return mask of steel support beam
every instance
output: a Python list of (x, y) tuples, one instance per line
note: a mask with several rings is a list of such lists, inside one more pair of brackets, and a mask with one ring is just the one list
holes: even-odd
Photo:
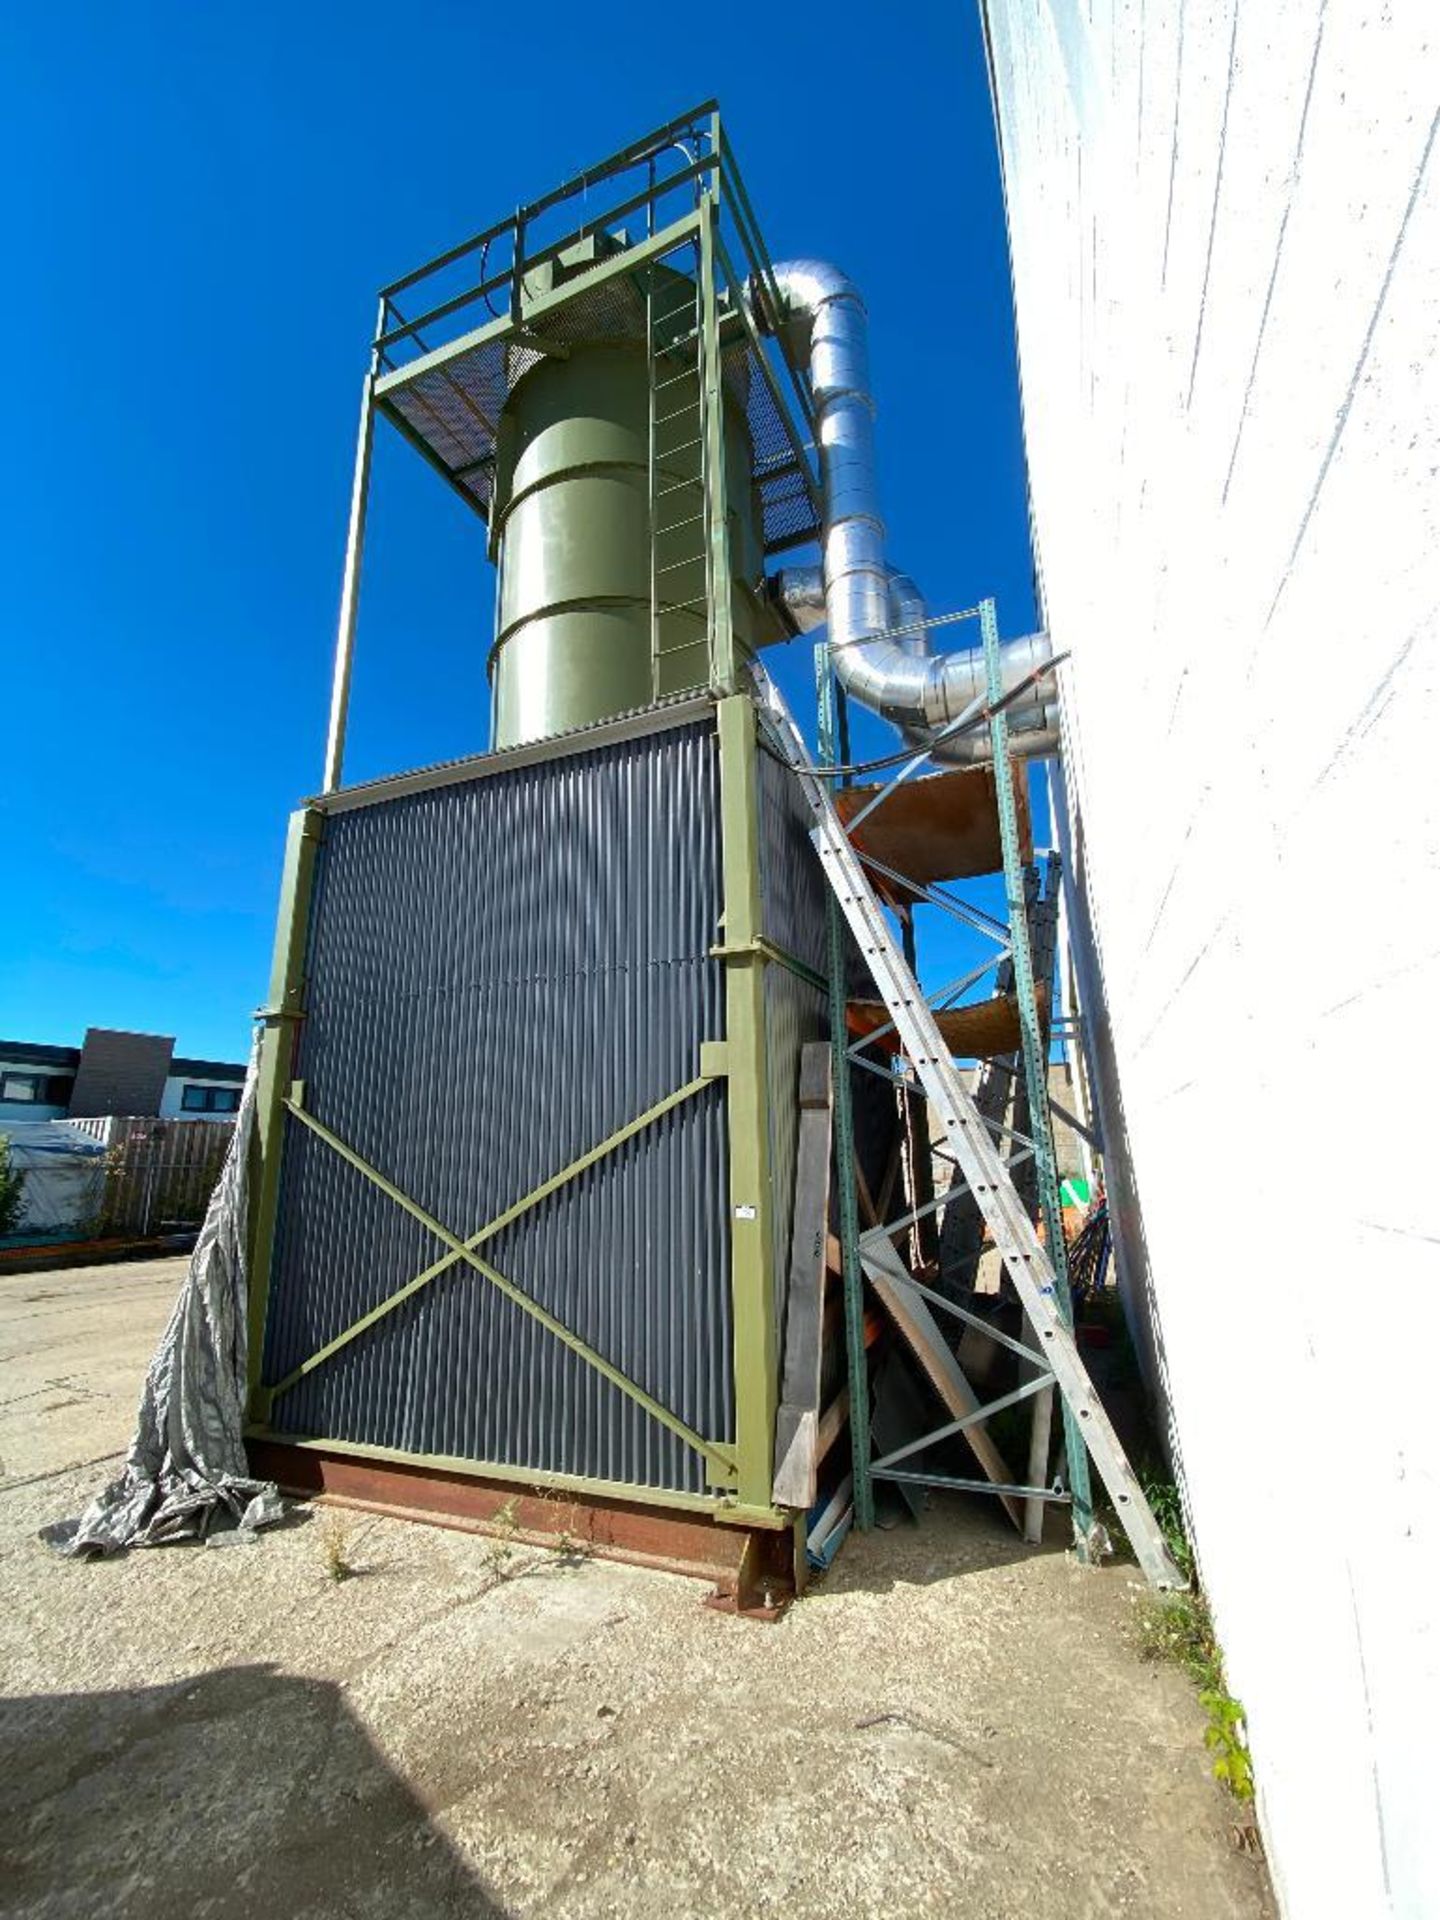
[[(1043, 1360), (1078, 1424), (1147, 1578), (1157, 1587), (1183, 1587), (1188, 1583), (1166, 1548), (1165, 1540), (1076, 1347), (1050, 1251), (1042, 1243), (897, 942), (834, 805), (830, 790), (778, 689), (759, 665), (751, 668), (758, 698), (778, 748), (796, 775), (815, 822), (814, 838), (828, 881), (941, 1124), (946, 1140), (992, 1233)], [(894, 1251), (879, 1233), (866, 1239), (867, 1266), (888, 1266)], [(1021, 1489), (1025, 1498), (1044, 1499), (1044, 1488)], [(997, 782), (998, 791), (1011, 792), (1009, 782)], [(1004, 739), (996, 757), (1004, 764)]]
[[(833, 890), (825, 889), (829, 972), (829, 1016), (833, 1056), (835, 1156), (839, 1170), (838, 1205), (850, 1412), (853, 1514), (856, 1528), (863, 1533), (874, 1526), (874, 1506), (870, 1470), (871, 1449), (869, 1375), (864, 1335), (864, 1282), (860, 1257), (857, 1184), (850, 1170), (854, 1164), (854, 1128), (850, 1054), (847, 1025), (848, 990), (844, 920)], [(842, 715), (836, 703), (844, 697), (836, 685), (829, 648), (822, 643), (815, 649), (818, 715), (818, 748), (822, 764), (831, 765), (848, 758), (848, 742), (841, 748)]]
[(712, 1497), (593, 1480), (497, 1464), (409, 1454), (337, 1441), (258, 1433), (247, 1440), (251, 1470), (257, 1477), (273, 1479), (287, 1492), (365, 1511), (479, 1532), (501, 1530), (509, 1541), (646, 1565), (718, 1583), (710, 1604), (757, 1619), (775, 1619), (804, 1580), (803, 1551), (791, 1516), (765, 1513), (750, 1517)]
[[(1000, 702), (1003, 692), (999, 635), (994, 600), (988, 598), (981, 603), (980, 620), (986, 667), (987, 693), (991, 704), (990, 731), (1010, 927), (1011, 955), (1021, 1031), (1023, 1062), (1041, 1213), (1045, 1229), (1045, 1247), (1054, 1275), (1054, 1302), (1062, 1323), (1068, 1330), (1073, 1323), (1048, 1094), (1048, 1065), (1041, 1039), (1014, 791), (1017, 769), (1009, 749), (1008, 719)], [(1078, 1421), (1067, 1402), (1061, 1414), (1069, 1472), (1076, 1557), (1088, 1561), (1093, 1517), (1088, 1454)]]
[(248, 1344), (247, 1391), (253, 1415), (259, 1418), (264, 1335), (279, 1192), (284, 1129), (284, 1103), (293, 1074), (297, 1028), (304, 1011), (304, 987), (311, 893), (316, 859), (324, 828), (324, 816), (313, 806), (292, 813), (286, 845), (268, 999), (261, 1015), (255, 1125), (250, 1148), (249, 1191), (247, 1336)]
[(718, 702), (723, 876), (731, 1266), (737, 1454), (741, 1505), (764, 1506), (771, 1501), (775, 1421), (778, 1402), (778, 1341), (776, 1329), (772, 1173), (770, 1157), (764, 990), (766, 960), (762, 947), (756, 719), (750, 696), (737, 693)]
[(372, 458), (378, 355), (372, 351), (371, 363), (363, 382), (338, 623), (323, 785), (324, 792), (333, 791), (341, 784), (362, 565)]

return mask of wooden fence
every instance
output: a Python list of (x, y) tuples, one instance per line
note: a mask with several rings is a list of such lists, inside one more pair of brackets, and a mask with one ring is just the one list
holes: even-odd
[(99, 1228), (100, 1237), (147, 1236), (199, 1228), (228, 1152), (234, 1121), (171, 1121), (152, 1118), (108, 1118), (106, 1176)]

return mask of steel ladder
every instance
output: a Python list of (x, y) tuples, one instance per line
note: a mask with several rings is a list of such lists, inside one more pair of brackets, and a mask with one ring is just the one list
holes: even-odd
[[(1144, 1494), (1081, 1359), (1071, 1330), (1057, 1302), (1055, 1272), (1002, 1156), (950, 1056), (925, 995), (905, 959), (786, 702), (764, 669), (751, 663), (758, 705), (780, 754), (796, 776), (815, 823), (812, 836), (827, 879), (893, 1021), (898, 1038), (942, 1124), (946, 1145), (967, 1181), (1011, 1279), (1035, 1340), (1034, 1359), (1042, 1381), (1048, 1373), (1071, 1413), (1145, 1575), (1153, 1586), (1183, 1588), (1188, 1584), (1172, 1560)], [(862, 1262), (867, 1265), (875, 1251), (862, 1246)], [(931, 1438), (973, 1423), (966, 1419)], [(938, 1298), (910, 1280), (929, 1299)]]

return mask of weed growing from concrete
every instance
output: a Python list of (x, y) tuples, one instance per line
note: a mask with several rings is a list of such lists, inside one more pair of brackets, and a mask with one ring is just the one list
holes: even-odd
[(321, 1559), (326, 1578), (337, 1584), (353, 1576), (358, 1571), (353, 1559), (354, 1552), (370, 1529), (371, 1523), (358, 1524), (352, 1517), (341, 1512), (330, 1512), (324, 1516), (320, 1532)]
[(1156, 1479), (1147, 1483), (1145, 1493), (1171, 1559), (1188, 1581), (1194, 1579), (1194, 1559), (1185, 1525), (1181, 1499), (1177, 1486), (1170, 1479)]
[[(553, 1550), (563, 1562), (575, 1563), (589, 1557), (593, 1550), (592, 1542), (577, 1530), (580, 1509), (575, 1500), (565, 1501), (560, 1493), (548, 1486), (537, 1484), (532, 1490), (532, 1497), (545, 1505), (549, 1518), (545, 1531), (553, 1536)], [(566, 1509), (562, 1520), (561, 1508)]]
[(591, 1551), (591, 1543), (583, 1537), (571, 1533), (567, 1527), (561, 1529), (555, 1538), (555, 1550), (563, 1561), (574, 1562), (587, 1558)]
[(510, 1577), (513, 1571), (512, 1563), (516, 1550), (516, 1537), (519, 1531), (518, 1496), (512, 1496), (498, 1508), (488, 1523), (484, 1556), (492, 1581), (498, 1583)]
[(1144, 1660), (1177, 1664), (1195, 1684), (1208, 1721), (1204, 1737), (1215, 1775), (1237, 1800), (1248, 1806), (1254, 1799), (1254, 1781), (1245, 1733), (1244, 1709), (1226, 1687), (1223, 1660), (1207, 1600), (1197, 1585), (1193, 1554), (1185, 1529), (1179, 1492), (1171, 1481), (1147, 1484), (1146, 1494), (1173, 1562), (1192, 1584), (1191, 1591), (1150, 1594), (1142, 1602), (1138, 1623), (1138, 1649)]

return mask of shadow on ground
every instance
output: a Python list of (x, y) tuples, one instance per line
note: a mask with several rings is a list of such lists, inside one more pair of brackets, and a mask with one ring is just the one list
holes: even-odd
[(335, 1683), (284, 1676), (267, 1663), (214, 1670), (169, 1686), (90, 1694), (0, 1699), (0, 1911), (9, 1916), (145, 1914), (151, 1920), (275, 1913), (308, 1920), (342, 1916), (453, 1916), (458, 1920), (484, 1920), (506, 1912), (429, 1819), (423, 1805), (375, 1748)]
[(928, 1586), (1050, 1556), (1064, 1557), (1071, 1536), (1068, 1506), (1047, 1508), (1043, 1545), (1026, 1544), (994, 1498), (936, 1489), (924, 1491), (922, 1511), (916, 1517), (884, 1493), (877, 1502), (877, 1526), (866, 1536), (852, 1530), (828, 1572), (811, 1574), (812, 1593), (886, 1593), (899, 1586)]

